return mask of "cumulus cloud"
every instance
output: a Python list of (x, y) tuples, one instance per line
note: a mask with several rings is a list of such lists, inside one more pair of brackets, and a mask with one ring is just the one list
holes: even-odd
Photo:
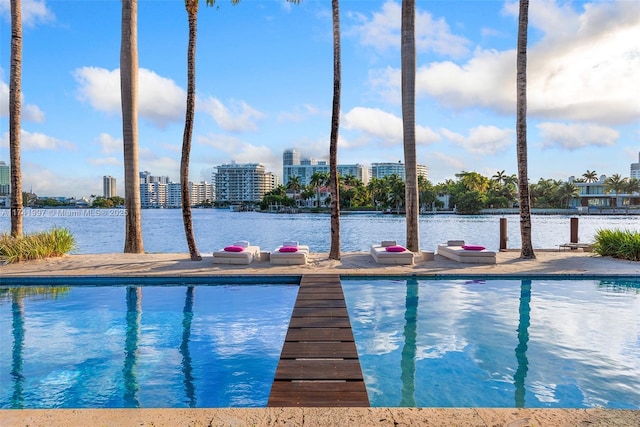
[(322, 115), (329, 116), (330, 114), (329, 112), (321, 110), (313, 105), (305, 104), (301, 106), (297, 106), (291, 111), (280, 112), (277, 117), (277, 121), (282, 123), (291, 122), (301, 122), (305, 120), (310, 117), (315, 116)]
[[(554, 1), (541, 1), (530, 5), (531, 29), (541, 30), (542, 37), (530, 45), (528, 52), (528, 114), (532, 117), (548, 118), (617, 124), (636, 122), (640, 116), (640, 106), (637, 89), (640, 85), (640, 47), (637, 42), (640, 38), (640, 16), (636, 2), (621, 0), (586, 4), (583, 11), (573, 11), (568, 3), (560, 6)], [(459, 109), (482, 107), (504, 114), (513, 114), (515, 110), (515, 90), (516, 50), (497, 51), (476, 48), (471, 59), (461, 64), (451, 61), (435, 62), (418, 67), (416, 81), (417, 97), (433, 97), (450, 108)], [(399, 69), (386, 69), (370, 75), (370, 84), (384, 93), (399, 97)]]
[[(403, 142), (402, 119), (390, 113), (375, 108), (355, 107), (344, 115), (344, 129), (359, 131), (367, 135), (369, 139), (380, 142), (384, 145), (393, 145)], [(440, 136), (429, 128), (416, 125), (416, 144), (429, 144), (440, 140)]]
[(197, 109), (210, 115), (222, 129), (231, 132), (236, 132), (253, 131), (257, 130), (257, 121), (265, 117), (262, 113), (242, 101), (231, 100), (230, 107), (225, 106), (221, 101), (213, 97), (209, 97), (204, 99), (199, 99), (197, 105)]
[[(46, 6), (45, 1), (31, 0), (23, 0), (21, 3), (21, 13), (23, 26), (28, 27), (33, 27), (38, 24), (42, 24), (52, 22), (55, 20), (55, 14)], [(0, 14), (7, 16), (10, 20), (10, 0), (0, 0)]]
[[(139, 115), (159, 128), (164, 128), (170, 123), (183, 121), (185, 108), (186, 92), (172, 80), (160, 76), (154, 72), (140, 67), (139, 72)], [(120, 69), (109, 70), (97, 67), (84, 67), (75, 70), (74, 77), (78, 84), (78, 96), (80, 100), (87, 102), (96, 110), (120, 115), (121, 110), (120, 87)]]
[(273, 172), (281, 169), (281, 153), (275, 154), (270, 147), (263, 145), (255, 145), (247, 142), (236, 137), (222, 134), (209, 134), (196, 136), (196, 142), (201, 145), (205, 145), (215, 148), (218, 153), (212, 154), (208, 160), (216, 165), (229, 163), (231, 161), (239, 163), (254, 163), (258, 162), (264, 165), (267, 171)]
[[(348, 30), (348, 34), (356, 34), (359, 38), (362, 45), (371, 47), (380, 52), (384, 52), (390, 49), (399, 49), (400, 45), (401, 19), (401, 4), (390, 0), (384, 3), (381, 10), (373, 13), (370, 17), (360, 14), (352, 16), (358, 22), (352, 29)], [(453, 34), (444, 18), (434, 18), (430, 13), (416, 10), (415, 26), (416, 32), (416, 50), (424, 52), (434, 52), (441, 55), (456, 57), (461, 57), (468, 54), (470, 42), (464, 38)]]
[(479, 154), (486, 155), (490, 155), (504, 150), (514, 143), (514, 132), (510, 129), (501, 129), (494, 126), (478, 126), (478, 127), (470, 129), (469, 136), (464, 136), (443, 128), (441, 132), (443, 136), (452, 142), (463, 147), (468, 151)]
[(91, 164), (95, 166), (118, 166), (122, 164), (122, 160), (115, 157), (105, 157), (103, 158), (88, 158), (87, 161)]
[[(25, 104), (24, 96), (21, 92), (20, 100), (21, 104), (21, 121), (30, 122), (41, 123), (45, 121), (45, 115), (38, 106), (31, 104)], [(9, 117), (9, 85), (4, 82), (0, 82), (0, 117)]]
[(102, 147), (102, 152), (106, 154), (113, 153), (123, 153), (123, 143), (122, 139), (114, 137), (106, 133), (101, 133), (97, 139), (97, 143)]
[[(76, 149), (75, 145), (69, 142), (65, 141), (37, 132), (31, 133), (21, 128), (20, 137), (20, 151), (43, 150)], [(9, 132), (5, 132), (2, 136), (2, 146), (9, 147)]]
[(542, 139), (541, 143), (542, 147), (554, 147), (558, 146), (570, 150), (574, 150), (590, 146), (613, 146), (619, 138), (619, 132), (613, 129), (607, 127), (591, 124), (575, 124), (553, 123), (548, 122), (537, 125)]

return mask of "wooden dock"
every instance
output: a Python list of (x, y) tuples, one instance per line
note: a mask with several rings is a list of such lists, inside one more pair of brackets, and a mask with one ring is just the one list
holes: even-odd
[(369, 401), (359, 361), (339, 275), (303, 275), (268, 402), (268, 407), (369, 407)]

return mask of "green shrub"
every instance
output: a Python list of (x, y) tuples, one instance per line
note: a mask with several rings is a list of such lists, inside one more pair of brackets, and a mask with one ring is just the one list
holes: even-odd
[(597, 231), (593, 248), (594, 252), (602, 256), (609, 256), (622, 259), (634, 261), (640, 261), (640, 232), (616, 229), (612, 230), (602, 229)]
[(76, 245), (75, 239), (68, 229), (62, 228), (55, 228), (50, 231), (30, 234), (26, 235), (21, 238), (15, 238), (6, 233), (0, 236), (0, 260), (4, 263), (13, 263), (27, 260), (61, 256), (75, 249)]

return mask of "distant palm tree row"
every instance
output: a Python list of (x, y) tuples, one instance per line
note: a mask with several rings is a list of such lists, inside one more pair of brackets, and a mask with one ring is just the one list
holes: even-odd
[[(473, 214), (485, 208), (512, 208), (518, 204), (518, 181), (515, 174), (509, 175), (502, 169), (489, 178), (477, 172), (464, 171), (455, 175), (457, 179), (450, 179), (438, 184), (433, 184), (422, 176), (418, 176), (419, 207), (422, 212), (438, 209), (449, 210), (455, 208), (457, 212)], [(374, 178), (366, 184), (352, 175), (339, 176), (340, 208), (351, 209), (391, 210), (397, 212), (405, 212), (405, 183), (398, 175), (391, 175), (380, 179)], [(301, 185), (299, 176), (291, 176), (286, 186), (281, 185), (266, 195), (261, 204), (262, 209), (267, 210), (271, 206), (293, 207), (308, 206), (310, 201), (315, 208), (325, 208), (332, 198), (326, 196), (329, 176), (328, 172), (315, 172), (311, 177), (308, 186)], [(580, 188), (573, 182), (598, 182), (590, 177), (594, 176), (595, 171), (587, 171), (581, 178), (572, 182), (542, 178), (536, 183), (530, 183), (531, 206), (535, 208), (550, 208), (563, 209), (571, 206), (571, 200), (580, 198)], [(622, 178), (618, 173), (604, 180), (605, 193), (622, 194), (631, 194), (640, 192), (640, 181), (636, 179)], [(446, 205), (443, 199), (448, 201)]]

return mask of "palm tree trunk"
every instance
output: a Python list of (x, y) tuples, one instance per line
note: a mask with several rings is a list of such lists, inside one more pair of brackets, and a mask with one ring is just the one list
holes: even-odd
[(186, 3), (189, 23), (188, 62), (188, 83), (186, 113), (185, 126), (183, 137), (182, 153), (181, 157), (180, 174), (182, 210), (184, 229), (190, 256), (192, 261), (200, 261), (202, 258), (198, 250), (195, 239), (192, 220), (190, 196), (188, 183), (189, 179), (189, 162), (194, 119), (195, 103), (195, 62), (197, 21), (198, 1), (190, 0)]
[(340, 53), (341, 49), (340, 36), (339, 5), (339, 0), (332, 0), (333, 30), (334, 76), (334, 86), (330, 141), (330, 177), (331, 205), (331, 244), (330, 248), (329, 259), (340, 260), (340, 215), (339, 186), (337, 170), (337, 152), (339, 125), (341, 89), (341, 60)]
[(9, 122), (11, 190), (11, 237), (23, 237), (23, 200), (22, 193), (20, 147), (21, 119), (21, 103), (20, 99), (21, 89), (22, 47), (22, 33), (21, 0), (11, 0), (11, 44), (9, 106)]
[(532, 244), (532, 228), (530, 208), (530, 197), (528, 179), (527, 152), (527, 80), (527, 46), (528, 12), (529, 0), (520, 0), (517, 52), (517, 121), (516, 126), (519, 199), (520, 223), (522, 245), (521, 252), (521, 259), (534, 259), (535, 255)]
[(127, 212), (125, 230), (125, 253), (144, 253), (141, 224), (140, 186), (138, 144), (138, 62), (137, 39), (137, 0), (122, 0), (122, 18), (120, 64), (121, 94), (121, 100), (123, 127), (124, 170), (125, 188), (125, 205)]
[(416, 141), (415, 134), (415, 88), (416, 66), (415, 25), (415, 0), (402, 0), (401, 54), (403, 138), (405, 165), (405, 196), (407, 247), (410, 251), (419, 252), (419, 199), (417, 177)]

